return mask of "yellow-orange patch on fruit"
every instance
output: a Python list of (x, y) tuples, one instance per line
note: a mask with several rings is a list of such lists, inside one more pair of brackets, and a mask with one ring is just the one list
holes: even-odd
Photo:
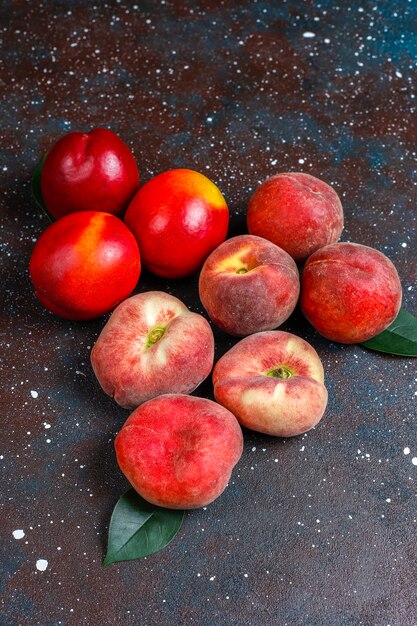
[(213, 209), (227, 209), (227, 206), (224, 197), (216, 185), (206, 177), (198, 172), (192, 170), (182, 169), (174, 170), (170, 173), (170, 182), (174, 191), (177, 189), (182, 191), (186, 190), (190, 196), (200, 196), (205, 200), (210, 203)]
[(244, 268), (248, 270), (250, 269), (247, 262), (247, 256), (251, 251), (250, 246), (240, 249), (237, 253), (217, 262), (217, 270), (221, 272), (222, 271), (232, 271), (236, 272), (241, 269)]
[(103, 239), (103, 233), (106, 227), (106, 214), (103, 213), (94, 215), (90, 218), (89, 222), (85, 229), (80, 233), (75, 246), (76, 252), (83, 255), (85, 258), (85, 262), (89, 262), (89, 257), (96, 255), (96, 251)]

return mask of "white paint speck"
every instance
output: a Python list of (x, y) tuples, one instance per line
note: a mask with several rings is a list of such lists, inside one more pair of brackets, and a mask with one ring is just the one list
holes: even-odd
[(405, 447), (403, 451), (404, 455), (406, 455), (410, 454), (410, 449), (409, 447)]
[(396, 77), (401, 78), (403, 77), (401, 76), (403, 76), (401, 72), (397, 70), (396, 72), (395, 70), (395, 73)]
[(48, 423), (44, 422), (44, 424), (43, 424), (45, 429), (47, 429), (51, 428), (51, 425)]
[(23, 538), (25, 535), (24, 531), (21, 529), (17, 529), (13, 531), (13, 537), (18, 540)]
[(44, 559), (38, 559), (36, 562), (36, 567), (38, 571), (44, 571), (47, 569), (48, 565), (48, 561)]
[(404, 248), (408, 247), (407, 246), (407, 244), (408, 243), (405, 242), (401, 243), (401, 246)]
[(298, 160), (298, 163), (302, 165), (303, 164), (305, 163), (305, 159), (301, 158)]
[(307, 31), (303, 33), (303, 37), (306, 38), (314, 38), (316, 36), (315, 33), (314, 33), (310, 31)]
[(412, 464), (416, 466), (417, 464), (417, 457), (413, 457), (412, 460)]
[(386, 498), (386, 502), (389, 503), (391, 503), (391, 498)]
[(39, 395), (37, 391), (33, 390), (31, 390), (31, 393), (30, 391), (32, 398), (36, 399), (38, 396)]

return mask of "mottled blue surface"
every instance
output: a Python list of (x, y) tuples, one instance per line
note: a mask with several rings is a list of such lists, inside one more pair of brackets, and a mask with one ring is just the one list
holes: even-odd
[[(29, 178), (41, 155), (64, 132), (105, 126), (120, 134), (134, 151), (144, 181), (166, 169), (185, 165), (208, 175), (223, 191), (231, 211), (231, 234), (245, 232), (245, 211), (252, 192), (267, 176), (280, 171), (306, 171), (332, 184), (342, 198), (347, 222), (342, 238), (377, 247), (394, 261), (402, 278), (405, 308), (417, 315), (416, 102), (417, 2), (213, 2), (3, 2), (1, 15), (4, 61), (1, 127), (2, 211), (2, 378), (4, 394), (0, 459), (2, 468), (1, 535), (1, 625), (23, 625), (258, 626), (416, 626), (417, 618), (416, 480), (417, 476), (417, 361), (380, 355), (356, 346), (338, 346), (319, 337), (297, 312), (283, 327), (312, 342), (324, 362), (330, 404), (322, 421), (312, 432), (292, 440), (277, 440), (246, 431), (244, 453), (226, 493), (208, 508), (188, 513), (182, 530), (166, 550), (144, 560), (102, 568), (111, 509), (127, 485), (116, 464), (112, 439), (128, 415), (100, 391), (89, 366), (89, 352), (105, 320), (77, 324), (50, 316), (33, 297), (27, 270), (33, 244), (47, 224), (30, 197)], [(162, 289), (181, 297), (194, 311), (203, 312), (197, 294), (197, 276), (173, 284), (144, 273), (137, 290)], [(215, 329), (216, 359), (236, 341)], [(212, 384), (207, 380), (196, 393), (212, 398)], [(36, 568), (38, 558), (49, 561), (45, 572)], [(25, 531), (22, 540), (12, 536), (17, 528)]]

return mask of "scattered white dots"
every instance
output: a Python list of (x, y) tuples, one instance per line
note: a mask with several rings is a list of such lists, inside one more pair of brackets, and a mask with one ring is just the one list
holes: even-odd
[(35, 390), (31, 390), (31, 393), (30, 391), (32, 398), (36, 399), (37, 397), (38, 399), (38, 395), (39, 395), (37, 391)]
[(44, 571), (47, 569), (48, 565), (48, 561), (44, 559), (38, 559), (36, 562), (36, 567), (38, 571)]
[(21, 529), (17, 529), (13, 531), (13, 537), (18, 540), (22, 539), (25, 535), (25, 532)]

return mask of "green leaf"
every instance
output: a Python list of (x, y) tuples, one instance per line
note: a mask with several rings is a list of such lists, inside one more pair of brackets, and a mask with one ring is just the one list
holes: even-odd
[(401, 308), (396, 318), (388, 328), (380, 334), (361, 344), (370, 349), (396, 355), (405, 356), (417, 357), (417, 318), (405, 310)]
[(121, 497), (114, 508), (110, 523), (107, 553), (102, 565), (108, 565), (116, 562), (136, 559), (153, 554), (166, 546), (174, 537), (180, 528), (184, 517), (184, 511), (174, 510), (159, 507), (149, 503), (137, 494), (133, 487)]
[(55, 220), (54, 219), (49, 212), (46, 207), (43, 200), (41, 189), (41, 178), (43, 166), (47, 155), (45, 152), (40, 162), (34, 171), (31, 181), (31, 189), (33, 197), (35, 201), (38, 206), (45, 214), (48, 218), (51, 223)]

